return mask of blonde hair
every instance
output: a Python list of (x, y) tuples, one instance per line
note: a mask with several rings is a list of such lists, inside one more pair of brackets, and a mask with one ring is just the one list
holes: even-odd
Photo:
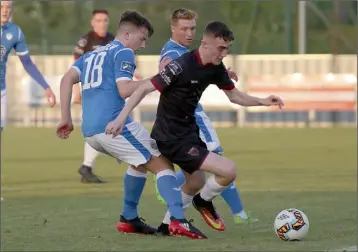
[(175, 24), (178, 20), (182, 19), (187, 20), (191, 20), (199, 18), (197, 12), (193, 11), (189, 9), (178, 9), (174, 11), (171, 16), (171, 24)]

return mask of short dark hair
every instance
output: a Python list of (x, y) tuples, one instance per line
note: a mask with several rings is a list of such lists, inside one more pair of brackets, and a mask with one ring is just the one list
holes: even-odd
[(225, 23), (218, 21), (213, 21), (206, 25), (204, 32), (204, 35), (211, 35), (215, 37), (216, 38), (218, 37), (223, 39), (225, 41), (232, 41), (234, 40), (234, 36), (232, 32)]
[(121, 16), (119, 22), (118, 27), (125, 23), (129, 23), (134, 25), (139, 28), (143, 27), (147, 29), (150, 37), (153, 35), (154, 31), (154, 29), (152, 25), (149, 20), (140, 13), (136, 11), (125, 11)]
[(96, 9), (92, 11), (92, 16), (93, 16), (97, 14), (104, 14), (109, 15), (109, 14), (108, 10), (102, 9)]

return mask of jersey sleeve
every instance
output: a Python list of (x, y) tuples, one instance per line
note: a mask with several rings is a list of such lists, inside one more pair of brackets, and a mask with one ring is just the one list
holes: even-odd
[(222, 64), (218, 66), (217, 74), (215, 76), (217, 77), (215, 81), (215, 83), (218, 87), (219, 89), (226, 90), (231, 90), (235, 88), (235, 84), (233, 82), (230, 78), (226, 69), (223, 63), (220, 63)]
[(151, 78), (151, 81), (154, 86), (158, 91), (162, 92), (168, 87), (175, 84), (179, 79), (179, 78), (183, 77), (183, 67), (181, 63), (177, 60), (173, 60), (175, 61), (172, 61), (164, 67), (164, 69), (158, 74)]
[(115, 70), (114, 68), (116, 82), (120, 80), (132, 80), (133, 78), (134, 72), (136, 68), (135, 61), (135, 56), (133, 50), (132, 50), (128, 48), (124, 48), (115, 53), (114, 58), (115, 64)]
[(78, 73), (80, 77), (83, 67), (84, 57), (79, 57), (74, 63), (71, 68), (75, 69)]
[(161, 55), (160, 60), (161, 62), (163, 58), (166, 57), (173, 59), (173, 60), (176, 59), (181, 56), (180, 52), (176, 50), (172, 50), (168, 51)]
[(29, 53), (28, 50), (25, 39), (24, 35), (20, 28), (18, 26), (17, 42), (14, 47), (15, 50), (17, 55), (21, 56), (25, 55)]
[(74, 58), (77, 59), (84, 54), (84, 50), (88, 42), (87, 38), (85, 37), (81, 37), (77, 42), (75, 47), (74, 50)]

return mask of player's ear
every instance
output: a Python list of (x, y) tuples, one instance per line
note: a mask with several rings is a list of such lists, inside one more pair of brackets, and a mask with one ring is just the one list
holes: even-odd
[(127, 41), (129, 39), (130, 35), (130, 33), (128, 29), (126, 28), (124, 28), (124, 37)]
[(203, 38), (201, 41), (201, 47), (202, 45), (205, 49), (207, 43), (206, 42)]
[(171, 25), (171, 32), (174, 33), (175, 31), (175, 26)]

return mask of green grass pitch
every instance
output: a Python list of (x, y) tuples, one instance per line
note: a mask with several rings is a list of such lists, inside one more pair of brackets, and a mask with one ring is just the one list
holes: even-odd
[[(109, 157), (101, 156), (97, 162), (95, 171), (109, 183), (98, 185), (80, 184), (77, 169), (82, 161), (83, 139), (78, 129), (67, 142), (56, 139), (54, 129), (26, 129), (6, 128), (3, 135), (2, 162), (2, 193), (5, 199), (1, 204), (1, 231), (3, 251), (210, 251), (319, 251), (339, 249), (356, 245), (357, 228), (356, 159), (356, 129), (247, 129), (231, 128), (218, 130), (226, 155), (234, 160), (238, 166), (237, 186), (240, 190), (245, 208), (255, 217), (260, 218), (260, 222), (248, 225), (235, 225), (228, 208), (219, 196), (215, 202), (227, 225), (226, 231), (218, 232), (209, 228), (192, 207), (187, 213), (187, 217), (195, 220), (195, 225), (208, 235), (209, 240), (191, 240), (173, 237), (153, 237), (121, 234), (116, 231), (115, 224), (120, 215), (123, 193), (122, 177), (126, 169), (126, 164), (119, 165)], [(283, 242), (276, 237), (273, 231), (273, 220), (280, 210), (293, 207), (303, 210), (310, 220), (310, 230), (306, 240), (299, 242)], [(158, 226), (166, 210), (156, 199), (151, 174), (148, 180), (140, 205), (140, 214), (150, 224)]]

